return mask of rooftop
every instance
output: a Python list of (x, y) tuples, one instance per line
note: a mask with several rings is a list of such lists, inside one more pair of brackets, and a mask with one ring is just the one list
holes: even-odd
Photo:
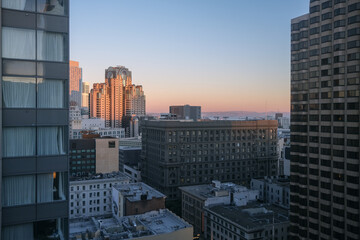
[(121, 194), (125, 196), (128, 201), (130, 201), (151, 200), (153, 198), (165, 198), (166, 196), (160, 192), (149, 186), (141, 182), (137, 183), (133, 183), (124, 185), (114, 185), (113, 188), (114, 188), (120, 192)]
[(235, 183), (222, 183), (219, 181), (213, 181), (213, 183), (211, 184), (199, 185), (191, 186), (179, 187), (180, 190), (192, 195), (203, 200), (205, 200), (209, 198), (217, 197), (228, 196), (230, 192), (239, 192), (252, 191), (243, 186), (234, 184)]
[(124, 151), (128, 150), (130, 151), (133, 150), (140, 150), (143, 148), (140, 146), (119, 146), (120, 151), (121, 150), (126, 150)]
[(290, 187), (290, 178), (287, 176), (283, 176), (279, 177), (270, 177), (258, 178), (254, 179), (265, 183), (276, 184), (281, 186)]
[(238, 207), (240, 206), (224, 205), (219, 205), (207, 208), (207, 210), (222, 217), (231, 221), (235, 224), (240, 226), (245, 229), (249, 230), (253, 230), (262, 228), (267, 225), (270, 225), (274, 223), (284, 223), (289, 222), (288, 214), (288, 210), (278, 207), (274, 205), (266, 204), (252, 203), (247, 204), (249, 205)]
[(255, 128), (259, 127), (264, 128), (272, 127), (270, 128), (277, 128), (278, 124), (277, 120), (243, 120), (245, 121), (239, 120), (211, 120), (203, 121), (183, 120), (149, 120), (144, 122), (143, 127), (167, 127), (171, 128), (192, 127), (212, 127), (216, 128), (223, 127), (227, 128), (230, 127), (238, 127)]
[(111, 172), (113, 173), (98, 174), (85, 177), (73, 177), (70, 179), (70, 183), (75, 182), (85, 181), (100, 180), (107, 180), (111, 179), (124, 180), (129, 180), (129, 179), (124, 173), (120, 172)]
[(87, 234), (86, 240), (91, 237), (95, 240), (101, 240), (109, 236), (109, 240), (122, 239), (135, 239), (139, 237), (169, 233), (186, 228), (192, 228), (192, 226), (165, 208), (158, 211), (153, 211), (143, 214), (123, 217), (118, 219), (113, 217), (95, 217), (84, 219), (70, 220), (70, 225), (69, 229), (70, 235), (70, 239), (81, 239), (81, 235)]

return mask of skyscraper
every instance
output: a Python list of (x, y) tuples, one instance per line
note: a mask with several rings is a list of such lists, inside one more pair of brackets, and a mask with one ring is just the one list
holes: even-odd
[(82, 82), (82, 94), (81, 107), (84, 108), (89, 108), (89, 100), (90, 86), (89, 82)]
[(291, 27), (291, 178), (291, 201), (290, 214), (292, 239), (346, 239), (351, 240), (360, 239), (359, 159), (359, 121), (360, 37), (360, 2), (356, 0), (310, 0), (310, 13), (291, 20)]
[(116, 128), (129, 126), (132, 115), (142, 116), (145, 115), (145, 96), (141, 85), (136, 86), (132, 84), (131, 71), (121, 65), (116, 67), (110, 67), (105, 70), (105, 83), (95, 83), (90, 93), (90, 117), (104, 118), (106, 127)]
[(145, 97), (143, 89), (141, 85), (132, 85), (127, 88), (129, 91), (129, 96), (131, 105), (130, 112), (126, 114), (128, 115), (145, 116), (146, 114)]
[(70, 61), (70, 72), (69, 85), (70, 103), (73, 105), (77, 104), (76, 105), (80, 107), (82, 106), (81, 99), (82, 101), (82, 92), (81, 87), (82, 89), (82, 70), (79, 66), (79, 62), (75, 61)]
[(131, 105), (127, 100), (124, 94), (124, 88), (132, 84), (131, 72), (126, 68), (122, 66), (115, 67), (110, 67), (105, 70), (105, 82), (109, 90), (108, 93), (110, 101), (109, 106), (110, 104), (110, 111), (109, 116), (110, 114), (109, 123), (110, 123), (107, 127), (117, 128), (121, 127), (122, 119), (128, 109), (130, 109)]
[(107, 85), (104, 83), (94, 83), (92, 88), (90, 92), (89, 99), (90, 106), (89, 107), (90, 117), (95, 118), (100, 118), (105, 119), (106, 125), (107, 127), (110, 123), (110, 116), (108, 115), (110, 111), (109, 108), (110, 108), (108, 91)]
[(50, 236), (57, 239), (66, 239), (68, 235), (68, 105), (69, 79), (69, 40), (68, 36), (69, 26), (69, 7), (68, 0), (36, 1), (25, 1), (1, 0), (1, 46), (2, 68), (0, 68), (2, 93), (1, 126), (1, 156), (0, 160), (1, 172), (1, 240), (30, 239), (49, 239)]

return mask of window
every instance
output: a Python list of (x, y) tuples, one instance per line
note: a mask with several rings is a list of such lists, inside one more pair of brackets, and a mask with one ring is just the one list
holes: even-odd
[(344, 39), (346, 35), (345, 32), (346, 31), (340, 31), (342, 32), (338, 32), (334, 33), (334, 40), (340, 39)]
[(29, 127), (17, 127), (15, 128), (3, 128), (3, 140), (2, 145), (3, 153), (3, 157), (7, 157), (30, 156), (35, 156), (35, 128)]
[(332, 1), (329, 1), (322, 3), (322, 9), (330, 8), (332, 5)]
[(18, 10), (25, 11), (35, 11), (35, 0), (14, 0), (2, 0), (2, 7), (5, 8)]
[(6, 108), (34, 108), (35, 106), (36, 82), (35, 78), (15, 77), (3, 77), (2, 87), (3, 99), (3, 106)]
[(310, 18), (310, 24), (318, 23), (320, 21), (320, 17), (319, 16), (315, 16), (315, 17)]
[(2, 58), (28, 59), (35, 60), (35, 31), (33, 30), (16, 28), (2, 27)]
[(66, 1), (60, 0), (37, 0), (37, 11), (43, 13), (58, 15), (65, 15), (65, 7), (64, 2)]
[(337, 20), (339, 21), (335, 21), (334, 24), (334, 28), (341, 27), (345, 26), (346, 25), (346, 21), (344, 20)]
[(353, 29), (349, 29), (348, 32), (348, 37), (355, 36), (356, 35), (360, 35), (360, 28), (351, 28)]
[(334, 16), (342, 15), (346, 14), (346, 8), (338, 8), (334, 10)]
[(38, 127), (37, 130), (37, 154), (40, 155), (54, 155), (65, 154), (65, 140), (64, 142), (65, 135), (65, 128), (63, 127)]
[(37, 202), (41, 203), (42, 202), (51, 202), (55, 200), (65, 200), (65, 191), (64, 193), (66, 178), (64, 173), (54, 172), (53, 173), (41, 174), (37, 175)]
[(357, 11), (355, 10), (360, 10), (360, 3), (355, 3), (348, 6), (348, 12)]
[(22, 176), (12, 176), (3, 178), (2, 191), (2, 202), (3, 206), (11, 206), (20, 205), (31, 204), (35, 203), (35, 175), (24, 175)]
[(39, 108), (63, 108), (64, 106), (64, 81), (62, 80), (50, 80), (39, 78), (38, 81), (38, 88), (37, 103)]
[(348, 20), (348, 24), (352, 24), (355, 23), (360, 22), (360, 15), (354, 15), (356, 16), (349, 17)]
[[(332, 28), (332, 24), (330, 23), (328, 24), (326, 24), (321, 26), (321, 30), (322, 32), (331, 30)], [(330, 42), (331, 40), (331, 35), (330, 37)]]
[(37, 33), (37, 59), (39, 60), (56, 61), (64, 61), (65, 55), (65, 39), (64, 35), (59, 33), (47, 32), (38, 30)]
[(328, 12), (323, 14), (322, 15), (322, 21), (329, 19), (331, 19), (332, 15), (332, 12)]
[[(65, 15), (65, 13), (66, 7), (64, 3), (67, 1), (59, 0), (37, 0), (37, 8), (37, 12), (56, 15)], [(35, 11), (35, 2), (36, 0), (3, 0), (2, 3), (2, 7), (5, 8), (18, 10), (25, 11)]]
[(309, 34), (310, 32), (310, 35), (318, 34), (320, 30), (319, 27), (313, 27), (315, 28), (311, 28)]
[(108, 144), (109, 148), (115, 148), (115, 141), (109, 141)]
[(310, 8), (310, 14), (313, 13), (321, 11), (320, 10), (320, 5), (317, 5)]
[(360, 47), (360, 41), (358, 40), (353, 40), (355, 41), (351, 41), (347, 43), (347, 47), (348, 49)]

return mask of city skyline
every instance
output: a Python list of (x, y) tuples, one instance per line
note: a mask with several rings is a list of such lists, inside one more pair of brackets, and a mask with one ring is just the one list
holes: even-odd
[[(142, 84), (147, 94), (147, 112), (168, 112), (168, 105), (181, 105), (186, 104), (203, 106), (203, 112), (218, 111), (245, 111), (268, 112), (273, 111), (290, 112), (290, 19), (308, 12), (308, 0), (286, 2), (282, 1), (261, 2), (255, 1), (244, 5), (236, 1), (219, 2), (215, 1), (169, 2), (160, 0), (148, 2), (144, 1), (108, 1), (107, 5), (95, 3), (84, 11), (82, 1), (71, 2), (70, 14), (72, 20), (70, 24), (71, 34), (70, 55), (72, 60), (79, 61), (83, 69), (83, 80), (92, 83), (104, 81), (104, 70), (109, 66), (124, 65), (132, 69), (134, 80)], [(100, 16), (94, 22), (94, 15)]]

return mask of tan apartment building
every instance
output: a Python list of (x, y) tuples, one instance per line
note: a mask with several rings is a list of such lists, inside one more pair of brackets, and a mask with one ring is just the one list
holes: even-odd
[(119, 144), (118, 139), (114, 138), (97, 138), (96, 140), (95, 138), (96, 156), (96, 173), (107, 173), (115, 171), (119, 171)]

